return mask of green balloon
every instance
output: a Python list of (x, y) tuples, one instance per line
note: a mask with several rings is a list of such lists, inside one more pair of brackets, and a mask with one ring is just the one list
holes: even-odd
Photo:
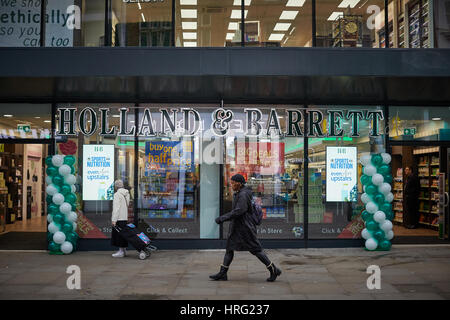
[(55, 215), (56, 214), (59, 212), (59, 206), (58, 206), (55, 204), (54, 203), (50, 203), (48, 206), (48, 213)]
[(364, 210), (361, 215), (362, 219), (366, 222), (373, 220), (373, 215), (368, 212), (369, 211)]
[(71, 167), (73, 166), (76, 160), (74, 156), (72, 155), (66, 155), (64, 158), (64, 164), (66, 164), (70, 166)]
[(52, 202), (52, 196), (48, 195), (46, 197), (46, 201), (47, 205), (51, 204)]
[(49, 251), (54, 252), (59, 252), (60, 250), (60, 244), (58, 244), (53, 241), (51, 241), (48, 248), (49, 248)]
[(374, 195), (377, 191), (377, 187), (375, 185), (371, 184), (366, 186), (365, 191), (368, 195)]
[(76, 204), (77, 200), (76, 196), (72, 193), (70, 193), (63, 198), (65, 198), (65, 202), (68, 202), (70, 204)]
[(386, 219), (390, 220), (391, 221), (392, 221), (394, 217), (394, 213), (392, 211), (390, 212), (385, 213), (386, 217)]
[(383, 240), (385, 238), (385, 234), (383, 230), (376, 230), (378, 231), (374, 232), (374, 238), (379, 241)]
[(382, 162), (383, 164), (383, 158), (378, 154), (373, 154), (371, 160), (372, 164), (376, 166), (377, 168)]
[(360, 179), (360, 181), (362, 184), (363, 185), (369, 185), (371, 182), (371, 177), (363, 174)]
[(62, 176), (58, 174), (52, 177), (53, 184), (54, 184), (58, 186), (62, 186), (64, 184), (64, 180)]
[(383, 240), (379, 242), (379, 245), (380, 249), (385, 250), (390, 250), (391, 248), (391, 242), (388, 240)]
[(382, 211), (386, 214), (387, 213), (392, 212), (391, 204), (387, 202), (384, 202), (379, 208), (380, 211)]
[(46, 170), (47, 175), (52, 177), (58, 174), (58, 170), (54, 167), (48, 167)]
[(71, 170), (71, 174), (74, 174), (75, 172), (75, 168), (72, 166), (70, 166)]
[(389, 174), (391, 171), (391, 170), (390, 166), (386, 164), (383, 164), (379, 166), (378, 171), (380, 174), (385, 175)]
[(72, 231), (73, 232), (71, 232), (67, 234), (66, 235), (66, 240), (72, 243), (72, 245), (75, 245), (79, 237), (78, 237), (77, 233)]
[(53, 238), (53, 234), (51, 232), (47, 232), (47, 242), (50, 243), (51, 242)]
[(385, 199), (384, 195), (380, 193), (377, 193), (374, 198), (375, 202), (379, 205), (382, 205), (384, 203)]
[(61, 192), (64, 196), (69, 195), (72, 191), (71, 186), (67, 184), (63, 184), (61, 188)]
[(62, 227), (62, 232), (66, 234), (66, 238), (67, 238), (67, 234), (70, 234), (71, 233), (73, 229), (73, 225), (70, 223), (65, 223)]
[(53, 220), (54, 222), (60, 224), (62, 224), (64, 221), (64, 215), (63, 215), (60, 213), (56, 213), (55, 215), (54, 213)]
[(378, 229), (378, 223), (372, 220), (372, 221), (367, 222), (366, 225), (367, 230), (372, 231), (374, 231)]
[(72, 203), (71, 205), (72, 207), (72, 211), (75, 211), (77, 207), (77, 204), (76, 203)]
[(47, 158), (46, 156), (45, 162), (48, 167), (53, 166), (52, 161), (52, 156), (48, 156)]
[(393, 178), (392, 174), (388, 173), (383, 175), (384, 179), (385, 182), (388, 183), (392, 183), (393, 179)]

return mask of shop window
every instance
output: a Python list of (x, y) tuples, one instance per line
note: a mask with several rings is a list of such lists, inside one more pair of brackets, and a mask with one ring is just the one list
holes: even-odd
[[(111, 223), (112, 205), (114, 193), (114, 181), (123, 180), (124, 188), (129, 191), (131, 200), (128, 207), (128, 221), (134, 222), (134, 165), (135, 161), (134, 146), (134, 136), (120, 136), (111, 131), (113, 127), (120, 128), (120, 108), (128, 109), (125, 118), (130, 127), (134, 122), (134, 110), (132, 106), (112, 104), (106, 104), (99, 105), (85, 104), (58, 105), (58, 109), (63, 108), (75, 108), (76, 116), (74, 132), (78, 135), (61, 135), (63, 130), (70, 131), (70, 124), (64, 123), (64, 130), (60, 123), (59, 111), (56, 116), (56, 128), (57, 154), (73, 154), (77, 160), (75, 165), (77, 182), (76, 184), (78, 224), (77, 232), (80, 238), (91, 239), (110, 239), (112, 225)], [(102, 135), (100, 126), (102, 123), (101, 108), (109, 108), (107, 128), (103, 131), (112, 133), (108, 135)], [(83, 123), (85, 133), (78, 131), (80, 125), (79, 121), (81, 114), (88, 106), (93, 112), (84, 112)], [(65, 111), (65, 120), (69, 119), (69, 111)], [(95, 112), (97, 119), (91, 118)]]
[(112, 0), (112, 46), (165, 47), (172, 45), (172, 0), (138, 2), (134, 1)]
[[(231, 212), (233, 193), (231, 186), (231, 177), (237, 173), (242, 174), (247, 181), (246, 185), (252, 189), (254, 199), (261, 205), (263, 212), (263, 221), (257, 228), (258, 236), (263, 239), (303, 239), (304, 235), (304, 209), (302, 199), (300, 178), (304, 163), (304, 141), (302, 137), (284, 137), (273, 132), (269, 135), (263, 134), (259, 137), (249, 137), (247, 133), (246, 112), (234, 110), (234, 119), (230, 124), (230, 130), (225, 139), (225, 146), (223, 198), (223, 213)], [(270, 107), (250, 106), (244, 108), (261, 110), (260, 124), (267, 123), (271, 111)], [(283, 130), (286, 128), (285, 109), (277, 106), (276, 109), (280, 125)], [(228, 233), (228, 224), (224, 224), (224, 238)], [(304, 128), (300, 120), (300, 128)]]
[(244, 34), (246, 47), (252, 46), (259, 47), (312, 47), (312, 0), (279, 0), (274, 1), (254, 0), (251, 1), (246, 1), (246, 16)]
[(389, 138), (396, 141), (450, 141), (450, 107), (389, 107)]
[(105, 45), (105, 0), (48, 0), (46, 6), (45, 47), (99, 47)]
[[(359, 180), (362, 174), (362, 166), (359, 161), (360, 157), (364, 154), (385, 152), (384, 139), (384, 120), (377, 120), (376, 132), (372, 121), (361, 119), (359, 123), (359, 137), (354, 136), (353, 120), (344, 119), (339, 126), (343, 133), (341, 137), (314, 137), (308, 138), (308, 186), (305, 190), (305, 196), (308, 200), (308, 208), (309, 214), (308, 218), (309, 238), (313, 239), (340, 238), (360, 238), (364, 223), (361, 217), (364, 205), (360, 198), (363, 188)], [(345, 168), (345, 175), (348, 182), (336, 182), (332, 178), (341, 167), (332, 167), (333, 159), (339, 153), (345, 153), (345, 159), (348, 159), (349, 166)], [(382, 110), (382, 107), (368, 107), (358, 106), (358, 108), (342, 106), (338, 106), (330, 108), (317, 107), (325, 114), (330, 110), (341, 110), (345, 113), (350, 110), (371, 111)], [(323, 121), (324, 132), (329, 125), (331, 121)], [(379, 136), (370, 136), (375, 133)], [(316, 110), (316, 106), (310, 106)], [(330, 170), (327, 176), (327, 169)], [(307, 180), (302, 179), (303, 183)]]
[(371, 0), (367, 1), (353, 0), (322, 0), (316, 2), (316, 41), (317, 47), (357, 47), (380, 48), (386, 47), (386, 39), (384, 27), (385, 22), (384, 5), (384, 0)]
[(241, 46), (241, 0), (176, 0), (177, 4), (175, 13), (176, 17), (176, 26), (175, 43), (176, 47), (210, 47)]
[[(390, 48), (430, 48), (434, 47), (433, 34), (433, 1), (427, 0), (414, 0), (410, 1), (400, 0), (394, 0), (389, 3), (388, 9), (389, 21), (389, 30)], [(436, 7), (438, 7), (439, 0), (436, 2)]]
[(1, 113), (0, 116), (0, 139), (51, 139), (51, 105), (47, 104), (0, 104)]

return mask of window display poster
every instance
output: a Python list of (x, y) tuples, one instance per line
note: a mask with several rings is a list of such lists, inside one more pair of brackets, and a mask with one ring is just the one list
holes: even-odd
[(235, 172), (243, 174), (245, 178), (254, 175), (274, 175), (278, 174), (280, 175), (284, 174), (284, 152), (285, 146), (284, 142), (259, 142), (255, 143), (243, 142), (236, 142), (236, 161)]
[(357, 147), (326, 147), (326, 202), (352, 202), (357, 201)]
[(158, 170), (162, 169), (172, 171), (185, 170), (188, 172), (192, 172), (194, 168), (194, 145), (193, 141), (147, 141), (145, 145), (145, 165), (146, 171), (151, 170)]
[(114, 190), (114, 145), (83, 145), (83, 189), (82, 196), (84, 201), (113, 200)]

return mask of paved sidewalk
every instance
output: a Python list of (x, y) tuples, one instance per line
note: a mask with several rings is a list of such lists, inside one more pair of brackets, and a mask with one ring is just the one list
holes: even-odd
[[(185, 300), (208, 299), (251, 299), (290, 299), (450, 299), (450, 246), (404, 246), (396, 245), (388, 252), (369, 252), (359, 248), (319, 249), (287, 249), (267, 250), (268, 256), (284, 271), (274, 284), (266, 282), (269, 273), (257, 258), (246, 252), (237, 252), (230, 268), (228, 281), (215, 282), (209, 280), (208, 275), (218, 272), (225, 250), (189, 250), (157, 251), (147, 260), (138, 260), (136, 251), (129, 251), (127, 258), (112, 258), (110, 252), (79, 252), (65, 256), (50, 255), (45, 252), (18, 252), (0, 251), (0, 299), (181, 299)], [(69, 265), (78, 265), (81, 271), (81, 290), (69, 290), (65, 284), (70, 275), (65, 271)], [(381, 289), (368, 290), (366, 281), (370, 275), (366, 272), (369, 265), (378, 265), (381, 269)]]

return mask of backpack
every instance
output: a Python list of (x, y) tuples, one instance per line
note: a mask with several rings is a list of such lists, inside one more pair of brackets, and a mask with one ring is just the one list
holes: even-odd
[(262, 221), (263, 213), (261, 206), (255, 202), (254, 197), (251, 201), (251, 217), (255, 225), (260, 225)]

